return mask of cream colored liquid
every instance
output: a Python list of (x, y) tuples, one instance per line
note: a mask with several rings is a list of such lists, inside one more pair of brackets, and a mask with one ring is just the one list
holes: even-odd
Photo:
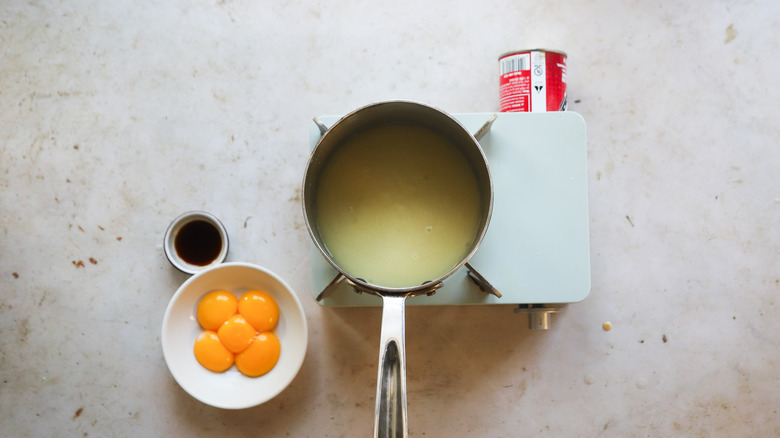
[(425, 128), (412, 125), (393, 124), (380, 126), (360, 133), (348, 140), (334, 155), (324, 169), (317, 193), (316, 219), (323, 242), (338, 265), (351, 275), (378, 286), (396, 288), (411, 287), (440, 278), (459, 263), (471, 249), (479, 228), (481, 201), (475, 175), (465, 157), (443, 137)]

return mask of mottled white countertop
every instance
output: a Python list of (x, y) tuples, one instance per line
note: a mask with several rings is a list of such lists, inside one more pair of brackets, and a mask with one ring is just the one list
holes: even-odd
[[(722, 1), (709, 4), (600, 1), (379, 2), (123, 1), (9, 1), (0, 8), (0, 436), (368, 436), (372, 431), (380, 319), (380, 308), (322, 308), (311, 299), (310, 241), (303, 222), (299, 188), (308, 153), (308, 131), (313, 115), (342, 113), (381, 99), (413, 99), (453, 112), (490, 112), (498, 109), (497, 56), (509, 50), (539, 46), (568, 51), (569, 107), (587, 122), (592, 290), (588, 298), (553, 316), (550, 331), (529, 331), (525, 316), (514, 314), (512, 306), (411, 307), (407, 312), (409, 424), (411, 437), (780, 436), (780, 322), (776, 300), (780, 291), (780, 158), (777, 74), (780, 70), (780, 3), (773, 1)], [(271, 402), (247, 410), (227, 411), (205, 406), (182, 391), (165, 367), (160, 344), (161, 319), (171, 294), (188, 277), (170, 267), (161, 250), (163, 233), (174, 216), (191, 209), (205, 209), (222, 219), (232, 239), (228, 260), (263, 264), (286, 279), (300, 295), (309, 321), (310, 343), (303, 367), (291, 386)]]

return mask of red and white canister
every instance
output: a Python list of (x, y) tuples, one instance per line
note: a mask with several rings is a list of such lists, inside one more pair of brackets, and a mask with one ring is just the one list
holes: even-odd
[(499, 57), (500, 83), (500, 112), (532, 112), (565, 111), (567, 106), (566, 79), (566, 62), (567, 56), (565, 52), (540, 49), (534, 49), (510, 52)]

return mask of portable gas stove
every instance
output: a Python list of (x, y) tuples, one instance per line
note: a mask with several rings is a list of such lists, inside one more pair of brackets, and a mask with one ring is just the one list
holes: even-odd
[[(478, 137), (488, 161), (493, 181), (494, 200), (492, 218), (487, 232), (478, 250), (467, 265), (444, 281), (443, 286), (432, 295), (407, 299), (407, 305), (517, 305), (515, 313), (528, 313), (530, 329), (548, 329), (550, 313), (560, 312), (565, 304), (582, 301), (590, 293), (589, 224), (587, 182), (587, 147), (585, 122), (579, 114), (571, 112), (547, 112), (543, 113), (480, 113), (452, 114), (466, 129), (475, 134), (483, 127), (490, 129)], [(361, 293), (345, 283), (328, 288), (328, 293), (322, 293), (338, 273), (312, 244), (312, 295), (321, 305), (338, 307), (381, 306), (381, 299), (371, 294)], [(342, 116), (322, 116), (316, 118), (310, 128), (310, 147), (314, 148), (321, 135), (321, 125), (328, 128)], [(495, 117), (491, 126), (485, 124)]]

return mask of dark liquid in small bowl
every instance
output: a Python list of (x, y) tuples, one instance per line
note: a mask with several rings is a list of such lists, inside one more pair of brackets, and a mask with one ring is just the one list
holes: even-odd
[(221, 251), (223, 243), (218, 229), (212, 224), (203, 220), (196, 220), (186, 224), (180, 229), (175, 238), (174, 247), (180, 258), (191, 265), (204, 266), (209, 264), (215, 260), (219, 255)]

